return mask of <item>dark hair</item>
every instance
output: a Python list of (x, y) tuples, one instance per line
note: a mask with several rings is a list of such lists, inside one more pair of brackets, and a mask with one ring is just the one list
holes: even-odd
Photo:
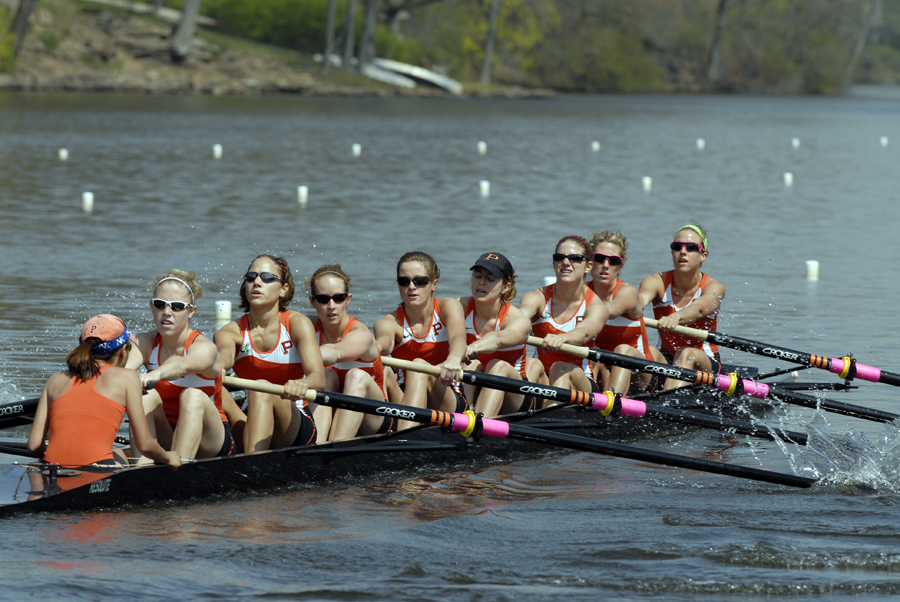
[(424, 264), (427, 272), (432, 281), (440, 279), (440, 271), (433, 257), (426, 253), (421, 251), (414, 251), (403, 254), (397, 264), (397, 276), (399, 276), (400, 265), (409, 262), (420, 262)]
[(66, 359), (67, 366), (70, 373), (85, 382), (96, 376), (100, 370), (99, 360), (109, 361), (122, 347), (104, 355), (96, 356), (92, 355), (93, 347), (104, 342), (100, 338), (94, 337), (89, 337), (69, 353)]
[(583, 247), (585, 256), (588, 260), (592, 260), (593, 254), (592, 249), (584, 239), (576, 235), (569, 235), (560, 239), (555, 245), (554, 250), (558, 249), (558, 248), (563, 242), (570, 241), (574, 241)]
[(313, 297), (316, 294), (315, 283), (321, 276), (328, 275), (332, 275), (336, 276), (344, 281), (346, 286), (346, 293), (350, 293), (350, 277), (347, 273), (343, 271), (339, 263), (334, 265), (324, 265), (319, 268), (308, 278), (304, 281), (304, 286), (308, 294)]
[[(288, 265), (284, 258), (266, 254), (262, 254), (255, 257), (248, 266), (248, 272), (250, 267), (257, 260), (261, 258), (267, 258), (274, 262), (281, 271), (282, 282), (288, 286), (288, 290), (285, 296), (279, 299), (279, 311), (284, 311), (292, 300), (295, 290), (294, 282)], [(250, 311), (250, 307), (245, 288), (246, 282), (242, 279), (239, 292), (241, 300), (240, 308), (246, 313)]]

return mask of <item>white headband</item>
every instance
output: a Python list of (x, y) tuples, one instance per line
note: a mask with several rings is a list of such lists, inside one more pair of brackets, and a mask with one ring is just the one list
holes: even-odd
[(190, 293), (192, 298), (191, 303), (193, 305), (195, 301), (194, 294), (192, 289), (190, 285), (183, 280), (173, 276), (169, 276), (171, 277), (166, 277), (160, 280), (155, 287), (154, 292), (158, 286), (164, 282), (169, 280), (173, 280), (178, 282), (186, 286)]

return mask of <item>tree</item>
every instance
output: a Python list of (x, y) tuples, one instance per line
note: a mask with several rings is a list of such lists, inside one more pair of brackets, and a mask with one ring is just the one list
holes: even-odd
[(365, 0), (365, 13), (364, 26), (359, 51), (359, 66), (366, 64), (371, 63), (375, 57), (375, 33), (377, 17), (378, 0)]
[(493, 61), (497, 27), (497, 19), (499, 10), (500, 0), (491, 0), (488, 34), (485, 45), (485, 55), (480, 78), (481, 83), (490, 83), (491, 79), (491, 70)]
[(727, 0), (719, 0), (714, 29), (713, 41), (711, 47), (707, 64), (707, 81), (711, 84), (715, 84), (717, 76), (721, 50), (722, 31), (725, 13), (727, 5)]
[(326, 22), (326, 39), (323, 63), (323, 72), (328, 72), (331, 64), (331, 57), (334, 53), (334, 29), (336, 17), (337, 0), (328, 0), (328, 4)]
[(184, 61), (189, 55), (196, 26), (197, 17), (200, 8), (201, 0), (183, 0), (182, 15), (173, 35), (170, 50), (170, 54), (173, 62), (180, 63)]
[(843, 88), (847, 88), (852, 83), (854, 72), (865, 47), (866, 42), (869, 36), (869, 33), (878, 17), (882, 12), (882, 4), (881, 0), (872, 0), (867, 13), (864, 17), (854, 50), (845, 73), (843, 81)]
[(28, 27), (30, 16), (38, 0), (20, 0), (18, 8), (10, 28), (10, 32), (14, 34), (15, 40), (13, 54), (13, 58), (17, 57), (21, 49)]
[(342, 34), (344, 43), (342, 56), (343, 64), (344, 69), (351, 69), (351, 58), (353, 57), (354, 49), (356, 14), (356, 4), (357, 0), (349, 0), (344, 18), (343, 30)]

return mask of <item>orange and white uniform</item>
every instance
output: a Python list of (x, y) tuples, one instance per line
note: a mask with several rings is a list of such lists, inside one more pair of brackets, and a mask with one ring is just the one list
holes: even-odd
[[(655, 361), (651, 353), (643, 317), (637, 320), (632, 319), (623, 314), (614, 318), (607, 320), (602, 330), (590, 344), (591, 347), (596, 347), (607, 351), (614, 352), (616, 347), (621, 344), (626, 344), (639, 350), (647, 360)], [(610, 301), (614, 299), (617, 292), (623, 283), (620, 279), (613, 288)]]
[[(718, 360), (719, 354), (718, 346), (705, 341), (673, 333), (659, 332), (660, 340), (658, 347), (662, 352), (673, 355), (680, 349), (686, 347), (691, 347), (703, 350), (706, 355)], [(709, 279), (708, 274), (703, 274), (698, 289), (689, 302), (683, 306), (679, 307), (674, 304), (672, 290), (674, 271), (669, 271), (664, 274), (665, 292), (660, 302), (654, 305), (653, 310), (656, 320), (685, 308), (701, 297)], [(718, 311), (717, 311), (698, 320), (689, 326), (693, 328), (711, 331), (717, 331), (717, 319)]]
[[(158, 381), (154, 387), (161, 397), (165, 414), (169, 423), (173, 427), (177, 424), (180, 408), (180, 396), (183, 391), (189, 388), (195, 388), (204, 392), (213, 403), (218, 411), (223, 422), (227, 422), (227, 418), (222, 408), (222, 377), (221, 373), (215, 378), (210, 378), (195, 374), (188, 374), (172, 381)], [(158, 333), (156, 338), (147, 363), (147, 368), (150, 372), (160, 366), (159, 357), (161, 347), (161, 338)], [(183, 350), (183, 356), (187, 354), (189, 348), (201, 333), (193, 329), (189, 334)]]
[[(379, 352), (374, 361), (364, 361), (359, 359), (343, 362), (339, 362), (327, 367), (335, 371), (338, 375), (340, 388), (343, 389), (345, 377), (348, 372), (353, 369), (359, 369), (369, 374), (382, 392), (384, 395), (384, 370), (382, 360)], [(350, 317), (346, 326), (341, 335), (341, 339), (347, 336), (358, 319), (354, 317)], [(322, 338), (322, 327), (321, 322), (317, 319), (315, 325), (319, 346), (323, 345)]]
[(290, 311), (282, 311), (279, 315), (279, 337), (275, 346), (270, 351), (261, 351), (256, 348), (251, 340), (248, 315), (242, 316), (238, 322), (242, 337), (241, 347), (235, 357), (233, 368), (235, 374), (242, 378), (254, 380), (265, 380), (278, 385), (285, 385), (289, 380), (302, 379), (305, 375), (302, 365), (302, 361), (290, 332)]
[[(518, 371), (522, 378), (526, 378), (525, 367), (526, 345), (523, 341), (521, 345), (499, 349), (492, 353), (478, 353), (478, 359), (486, 368), (490, 361), (495, 359), (506, 361)], [(470, 297), (465, 312), (465, 319), (467, 344), (471, 344), (481, 338), (475, 327), (475, 299)], [(503, 302), (494, 327), (494, 332), (500, 332), (507, 317), (511, 305)]]
[[(433, 365), (438, 365), (445, 361), (449, 353), (449, 341), (446, 328), (441, 320), (438, 300), (434, 298), (431, 326), (424, 336), (418, 337), (414, 334), (408, 321), (402, 303), (396, 311), (397, 319), (403, 330), (402, 340), (396, 344), (391, 354), (394, 358), (412, 361), (418, 357)], [(397, 377), (398, 384), (405, 385), (405, 371), (399, 369)]]
[[(44, 455), (45, 462), (69, 466), (85, 466), (95, 463), (113, 460), (112, 447), (125, 413), (126, 407), (98, 393), (94, 387), (98, 375), (87, 381), (81, 381), (73, 375), (70, 389), (50, 405), (48, 413), (49, 430), (48, 435), (49, 442)], [(100, 373), (108, 367), (102, 366)]]
[[(584, 318), (588, 305), (596, 295), (589, 286), (581, 303), (574, 315), (564, 323), (559, 323), (553, 318), (552, 301), (554, 285), (548, 285), (544, 291), (545, 303), (542, 313), (532, 319), (532, 331), (534, 336), (543, 338), (551, 334), (564, 334), (573, 330), (579, 325)], [(562, 352), (546, 352), (537, 347), (536, 357), (542, 362), (545, 371), (549, 373), (551, 366), (557, 362), (570, 363), (581, 367), (589, 379), (593, 379), (590, 369), (590, 361), (586, 358), (581, 358)]]

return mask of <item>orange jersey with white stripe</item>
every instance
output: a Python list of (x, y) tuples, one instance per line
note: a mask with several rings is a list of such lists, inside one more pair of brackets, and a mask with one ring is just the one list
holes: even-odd
[[(340, 388), (343, 389), (346, 373), (353, 369), (359, 369), (370, 375), (384, 395), (384, 370), (382, 360), (379, 352), (374, 361), (366, 361), (359, 359), (336, 363), (328, 367), (336, 372), (338, 376)], [(341, 340), (349, 333), (358, 319), (354, 317), (350, 317), (341, 335)], [(315, 325), (319, 346), (323, 345), (322, 338), (322, 327), (321, 322), (317, 319)]]
[(290, 311), (282, 311), (279, 315), (279, 337), (277, 342), (271, 350), (265, 351), (258, 350), (254, 345), (250, 336), (249, 319), (246, 314), (240, 318), (239, 325), (242, 337), (241, 347), (235, 357), (233, 368), (235, 374), (242, 378), (254, 380), (262, 379), (278, 385), (284, 385), (290, 380), (301, 379), (305, 376), (302, 365), (302, 361), (290, 331)]
[[(709, 356), (718, 359), (719, 350), (717, 345), (698, 339), (674, 333), (660, 332), (659, 350), (674, 355), (680, 348), (689, 347), (701, 349)], [(657, 320), (687, 307), (703, 296), (703, 290), (710, 278), (707, 274), (702, 274), (701, 282), (696, 292), (688, 303), (680, 307), (673, 302), (672, 288), (674, 271), (669, 271), (664, 274), (665, 292), (660, 302), (653, 306), (654, 315)], [(717, 311), (698, 320), (690, 325), (692, 328), (713, 331), (717, 331)]]
[[(123, 405), (97, 392), (94, 386), (99, 375), (87, 381), (81, 381), (73, 375), (71, 388), (51, 404), (48, 411), (48, 444), (44, 456), (46, 462), (69, 466), (82, 466), (113, 459), (112, 448), (126, 409)], [(102, 366), (99, 373), (108, 367)]]
[[(391, 354), (394, 358), (412, 361), (418, 357), (433, 365), (442, 364), (449, 354), (449, 341), (446, 328), (441, 319), (438, 299), (433, 299), (433, 309), (431, 325), (426, 334), (420, 337), (415, 335), (407, 319), (402, 303), (396, 311), (397, 319), (403, 330), (402, 340), (396, 344)], [(397, 375), (398, 384), (404, 384), (405, 380), (404, 371), (400, 370)]]
[[(485, 353), (479, 352), (477, 358), (486, 369), (489, 362), (495, 359), (505, 361), (515, 368), (524, 380), (526, 376), (525, 369), (526, 345), (523, 341), (521, 345), (499, 349), (491, 353)], [(466, 308), (465, 319), (467, 344), (473, 343), (481, 338), (475, 326), (475, 299), (470, 297)], [(507, 303), (503, 303), (495, 323), (493, 332), (499, 332), (504, 324), (511, 306)]]
[[(626, 344), (639, 350), (646, 359), (653, 361), (653, 357), (650, 351), (646, 328), (643, 317), (636, 320), (632, 319), (624, 314), (607, 320), (602, 330), (590, 344), (590, 346), (613, 352), (618, 345)], [(619, 280), (614, 287), (610, 298), (611, 302), (624, 281)]]
[[(595, 292), (588, 286), (576, 313), (564, 323), (559, 323), (554, 319), (552, 309), (552, 301), (554, 285), (548, 285), (544, 290), (545, 303), (542, 313), (532, 318), (532, 331), (535, 336), (541, 338), (551, 334), (564, 334), (572, 331), (579, 325), (584, 318), (588, 305), (595, 296)], [(592, 377), (590, 370), (590, 361), (586, 358), (580, 358), (564, 352), (546, 352), (537, 347), (536, 357), (542, 362), (545, 371), (549, 373), (551, 366), (557, 362), (568, 363), (582, 367), (588, 377)]]
[[(195, 374), (188, 374), (172, 381), (158, 381), (153, 389), (159, 393), (162, 400), (164, 411), (169, 424), (174, 427), (177, 423), (180, 410), (180, 396), (183, 391), (189, 388), (195, 388), (200, 390), (208, 396), (218, 411), (223, 422), (227, 422), (227, 418), (222, 408), (222, 377), (221, 372), (214, 379)], [(160, 366), (159, 357), (161, 349), (161, 337), (158, 333), (147, 363), (147, 368), (150, 372)], [(191, 345), (201, 333), (193, 329), (189, 334), (183, 350), (182, 356), (186, 355)]]

